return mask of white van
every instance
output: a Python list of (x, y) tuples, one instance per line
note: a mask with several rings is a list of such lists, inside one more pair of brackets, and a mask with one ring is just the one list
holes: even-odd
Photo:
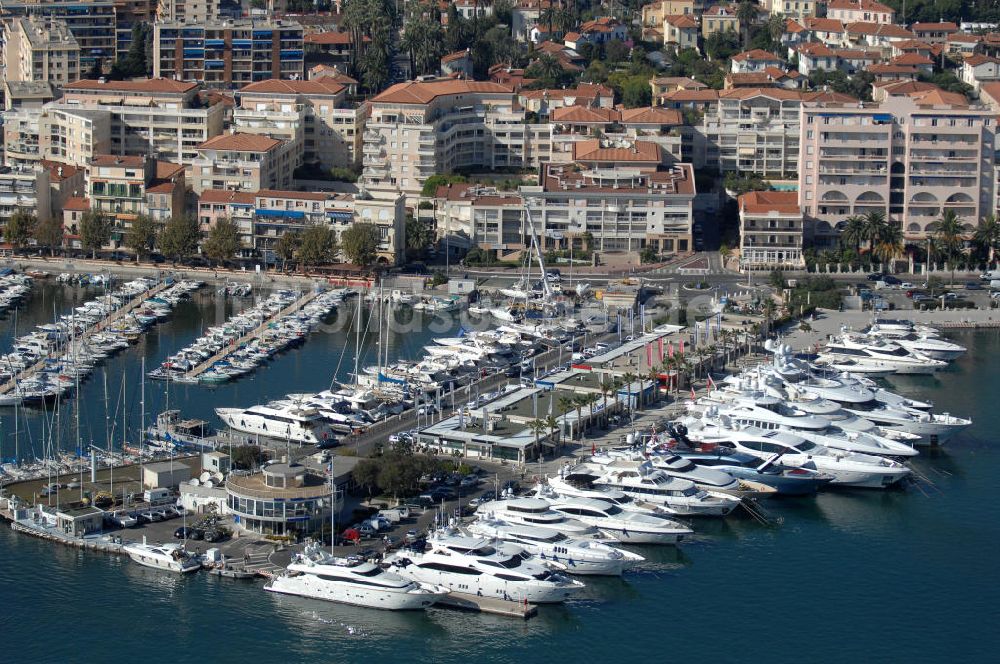
[(1000, 270), (991, 270), (986, 272), (980, 276), (981, 280), (986, 281), (990, 281), (992, 287), (992, 282), (995, 281), (1000, 280)]

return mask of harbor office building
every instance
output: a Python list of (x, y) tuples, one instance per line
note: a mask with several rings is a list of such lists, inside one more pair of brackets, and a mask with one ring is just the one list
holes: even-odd
[[(272, 535), (297, 538), (299, 536), (321, 531), (329, 526), (333, 501), (328, 479), (298, 464), (276, 463), (265, 467), (260, 473), (243, 475), (231, 474), (226, 482), (227, 508), (233, 515), (235, 525), (243, 530), (263, 535)], [(342, 494), (338, 492), (337, 505), (338, 513), (342, 505)]]

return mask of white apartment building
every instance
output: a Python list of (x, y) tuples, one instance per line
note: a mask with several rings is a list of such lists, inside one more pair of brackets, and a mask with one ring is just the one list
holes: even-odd
[(525, 165), (530, 159), (526, 154), (529, 132), (523, 122), (525, 112), (518, 107), (511, 87), (495, 83), (446, 79), (407, 82), (394, 85), (372, 99), (363, 137), (363, 185), (371, 191), (401, 192), (410, 197), (418, 195), (426, 179), (431, 175), (450, 172), (460, 168), (472, 168), (487, 171)]
[(290, 142), (252, 134), (235, 133), (217, 136), (203, 143), (198, 149), (199, 155), (191, 164), (193, 174), (192, 187), (197, 194), (209, 189), (244, 191), (257, 191), (263, 189), (285, 189), (291, 187), (293, 170), (301, 163), (301, 153), (298, 146)]
[(203, 23), (215, 20), (219, 17), (219, 0), (159, 0), (156, 4), (156, 16), (158, 21), (175, 21), (193, 24)]
[(105, 153), (116, 155), (139, 155), (156, 154), (160, 160), (183, 164), (188, 167), (197, 156), (199, 146), (211, 138), (223, 132), (225, 109), (222, 103), (208, 104), (200, 101), (198, 84), (164, 79), (149, 79), (126, 81), (109, 81), (102, 80), (83, 80), (67, 85), (58, 107), (103, 110), (111, 115), (111, 146)]
[(49, 171), (45, 168), (10, 168), (0, 174), (0, 230), (4, 227), (12, 215), (19, 211), (26, 212), (34, 216), (40, 221), (47, 221), (51, 215)]
[(77, 80), (81, 76), (80, 47), (65, 21), (45, 16), (14, 17), (5, 22), (3, 31), (5, 79), (9, 81), (25, 81), (48, 82), (55, 86), (61, 86)]
[(803, 248), (803, 215), (798, 203), (798, 192), (758, 191), (739, 196), (740, 240), (740, 268), (746, 270), (767, 270), (784, 268), (797, 269), (804, 267)]
[(49, 160), (84, 168), (96, 155), (107, 153), (111, 145), (111, 114), (103, 110), (71, 107), (50, 103), (41, 108), (24, 108), (4, 113), (4, 161), (9, 166), (31, 169), (39, 167), (41, 160)]
[(911, 97), (891, 97), (878, 106), (858, 104), (806, 104), (802, 110), (799, 181), (803, 212), (813, 220), (813, 232), (817, 245), (835, 240), (837, 225), (847, 217), (877, 210), (885, 213), (889, 219), (901, 224), (907, 239), (925, 238), (934, 222), (947, 210), (952, 210), (970, 227), (977, 225), (979, 218), (993, 209), (995, 113), (985, 107), (969, 107), (960, 95), (931, 91)]
[(262, 134), (285, 140), (298, 140), (302, 146), (304, 163), (316, 164), (324, 168), (343, 167), (360, 169), (366, 106), (346, 106), (347, 88), (329, 77), (305, 81), (294, 81), (273, 79), (250, 84), (239, 90), (239, 107), (233, 111), (237, 132)]

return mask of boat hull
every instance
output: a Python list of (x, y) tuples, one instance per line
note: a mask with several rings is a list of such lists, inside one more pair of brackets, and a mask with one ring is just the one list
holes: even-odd
[(433, 590), (423, 588), (419, 591), (399, 591), (364, 588), (347, 583), (332, 583), (308, 574), (297, 576), (277, 576), (264, 588), (272, 592), (356, 606), (386, 610), (423, 610), (433, 605), (447, 594), (443, 589)]

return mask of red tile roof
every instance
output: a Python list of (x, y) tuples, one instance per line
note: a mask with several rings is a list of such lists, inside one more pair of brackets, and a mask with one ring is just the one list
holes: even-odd
[(250, 192), (210, 189), (202, 192), (199, 197), (199, 203), (205, 203), (222, 204), (231, 203), (245, 205), (254, 205), (257, 192)]
[(872, 0), (829, 0), (827, 4), (828, 11), (832, 9), (843, 10), (862, 10), (893, 14), (895, 10), (885, 4)]
[(89, 210), (90, 206), (89, 200), (85, 197), (72, 196), (65, 199), (63, 206), (63, 210), (78, 211), (84, 211)]
[(370, 100), (375, 103), (426, 104), (440, 96), (466, 94), (512, 94), (512, 87), (496, 83), (448, 79), (440, 79), (433, 81), (412, 81), (395, 84)]
[(652, 142), (640, 141), (635, 141), (631, 147), (617, 147), (603, 146), (600, 140), (595, 140), (580, 141), (573, 144), (574, 161), (623, 162), (646, 163), (658, 164), (662, 160), (660, 146)]
[(240, 89), (240, 94), (280, 94), (303, 95), (337, 95), (344, 91), (345, 87), (331, 77), (322, 77), (308, 80), (295, 80), (271, 79), (250, 83)]
[(758, 60), (763, 61), (780, 62), (783, 60), (774, 54), (760, 49), (752, 49), (752, 50), (739, 53), (730, 58), (734, 61)]
[(777, 212), (781, 214), (802, 214), (798, 202), (798, 191), (753, 191), (739, 196), (738, 202), (741, 211), (748, 214), (766, 214), (772, 212)]
[(185, 93), (197, 88), (198, 83), (177, 81), (164, 78), (142, 79), (126, 81), (115, 81), (107, 80), (103, 82), (99, 80), (85, 79), (67, 84), (62, 88), (65, 90), (81, 90), (125, 92), (168, 93)]
[(954, 22), (919, 22), (911, 25), (910, 29), (914, 31), (935, 31), (958, 32), (959, 28)]
[(240, 133), (223, 134), (210, 139), (199, 146), (199, 150), (215, 150), (249, 152), (268, 152), (278, 147), (283, 141), (260, 135)]

